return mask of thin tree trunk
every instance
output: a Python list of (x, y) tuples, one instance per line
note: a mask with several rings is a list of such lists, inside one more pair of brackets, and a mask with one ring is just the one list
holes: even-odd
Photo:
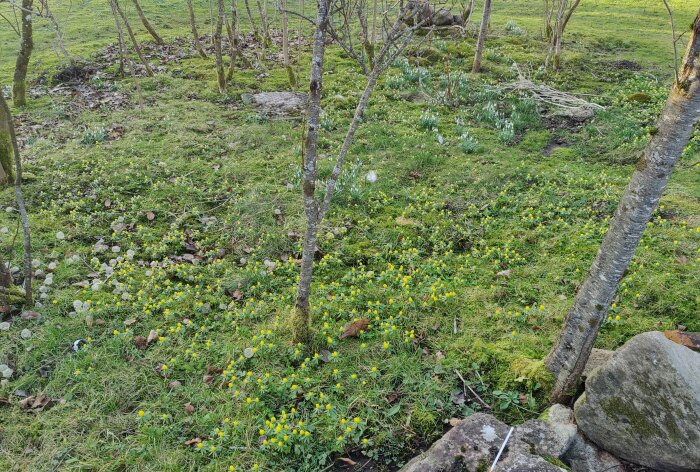
[(13, 101), (16, 106), (26, 106), (26, 90), (27, 88), (26, 81), (28, 66), (33, 48), (33, 0), (22, 0), (22, 6), (20, 12), (22, 16), (22, 32), (19, 52), (17, 56), (14, 74), (13, 93)]
[(69, 64), (73, 64), (74, 62), (72, 58), (66, 49), (63, 38), (63, 34), (59, 25), (55, 17), (49, 9), (49, 5), (47, 0), (40, 0), (41, 5), (43, 10), (42, 16), (50, 21), (54, 29), (55, 34), (56, 38), (56, 47), (66, 59)]
[(292, 88), (296, 88), (296, 77), (290, 62), (289, 43), (289, 33), (287, 7), (286, 0), (279, 0), (282, 28), (282, 42), (283, 64), (287, 72), (289, 83)]
[(295, 343), (306, 343), (310, 338), (310, 318), (309, 295), (312, 280), (313, 262), (317, 239), (319, 216), (319, 210), (315, 197), (317, 173), (317, 151), (318, 135), (320, 124), (321, 100), (323, 80), (323, 65), (326, 43), (326, 27), (328, 19), (328, 0), (321, 0), (319, 4), (316, 27), (314, 35), (309, 93), (308, 126), (305, 143), (305, 153), (303, 157), (302, 174), (303, 179), (302, 190), (303, 204), (307, 222), (302, 253), (302, 262), (292, 322), (293, 338)]
[(0, 287), (7, 289), (12, 286), (13, 280), (9, 270), (6, 265), (2, 257), (2, 254), (0, 254)]
[(10, 129), (10, 117), (0, 110), (0, 185), (8, 184), (14, 179), (13, 165), (13, 152)]
[(33, 304), (32, 287), (32, 274), (31, 237), (28, 216), (21, 188), (22, 180), (22, 168), (20, 154), (11, 114), (8, 104), (0, 92), (0, 108), (1, 112), (6, 118), (9, 125), (10, 138), (14, 155), (15, 171), (15, 194), (23, 230), (24, 262), (24, 277), (25, 305), (30, 308)]
[(266, 9), (264, 9), (262, 5), (260, 0), (256, 0), (257, 6), (261, 20), (261, 26), (263, 33), (263, 38), (266, 45), (271, 44), (271, 39), (269, 31), (269, 26), (267, 18), (267, 14)]
[(465, 27), (467, 26), (473, 14), (474, 6), (474, 1), (476, 0), (470, 0), (470, 2), (465, 15), (464, 18), (464, 23)]
[(145, 69), (147, 75), (150, 77), (154, 76), (153, 70), (148, 63), (144, 56), (126, 16), (123, 11), (119, 5), (118, 0), (112, 0), (113, 5), (116, 11), (119, 15), (125, 27), (130, 38), (135, 51)]
[(223, 24), (225, 13), (224, 0), (217, 0), (217, 17), (214, 36), (215, 57), (219, 90), (222, 94), (226, 92), (226, 78), (223, 61), (222, 44), (222, 38)]
[(128, 54), (120, 21), (120, 16), (117, 10), (116, 0), (110, 0), (110, 3), (117, 31), (121, 65), (126, 64), (129, 73), (133, 80), (139, 102), (140, 109), (144, 110), (144, 102), (141, 88), (135, 73), (135, 67)]
[(194, 12), (192, 0), (187, 0), (187, 5), (188, 9), (190, 26), (193, 37), (193, 41), (195, 48), (199, 54), (202, 59), (207, 59), (207, 56), (204, 50), (200, 40), (198, 31), (196, 25), (195, 13)]
[(149, 21), (145, 15), (138, 1), (139, 0), (132, 0), (139, 17), (142, 23), (145, 28), (154, 39), (157, 44), (161, 45), (165, 44), (163, 40)]
[(485, 0), (482, 20), (476, 46), (476, 51), (472, 71), (474, 73), (480, 72), (482, 59), (483, 49), (490, 19), (491, 7), (491, 0)]
[(261, 38), (256, 22), (254, 21), (250, 7), (249, 0), (244, 0), (244, 3), (246, 8), (246, 12), (254, 35), (260, 40)]
[(700, 12), (692, 25), (692, 31), (679, 79), (672, 89), (657, 125), (658, 132), (652, 137), (634, 171), (617, 208), (603, 242), (584, 282), (578, 292), (558, 340), (546, 360), (546, 366), (554, 374), (556, 381), (551, 397), (553, 401), (562, 401), (571, 395), (579, 380), (582, 371), (587, 361), (601, 324), (607, 313), (620, 281), (631, 259), (655, 208), (663, 193), (673, 169), (693, 133), (694, 127), (700, 116)]

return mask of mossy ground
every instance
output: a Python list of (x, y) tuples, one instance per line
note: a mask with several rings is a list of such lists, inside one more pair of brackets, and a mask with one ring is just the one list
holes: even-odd
[[(129, 108), (90, 110), (65, 117), (68, 101), (41, 96), (17, 112), (23, 120), (50, 124), (23, 135), (25, 166), (36, 178), (25, 185), (36, 256), (45, 272), (54, 261), (53, 284), (46, 284), (41, 321), (15, 320), (10, 330), (0, 332), (0, 361), (16, 370), (0, 395), (14, 399), (11, 405), (0, 404), (0, 467), (4, 470), (228, 470), (321, 470), (339, 456), (371, 457), (379, 470), (396, 466), (442, 432), (446, 420), (482, 408), (464, 389), (456, 371), (508, 422), (535, 417), (546, 407), (541, 362), (553, 342), (666, 96), (672, 73), (668, 21), (662, 5), (594, 0), (583, 2), (567, 34), (563, 70), (558, 75), (539, 71), (546, 49), (539, 37), (540, 15), (538, 2), (507, 1), (496, 7), (481, 76), (469, 75), (474, 38), (435, 37), (425, 45), (439, 61), (400, 61), (383, 77), (362, 123), (322, 235), (312, 295), (314, 339), (310, 346), (291, 346), (289, 329), (303, 228), (298, 169), (302, 127), (298, 121), (266, 121), (239, 101), (241, 92), (287, 89), (287, 72), (281, 64), (266, 63), (266, 71), (238, 70), (226, 98), (218, 95), (213, 59), (185, 58), (154, 78), (141, 79), (147, 106), (139, 111), (129, 78), (99, 85), (131, 96)], [(693, 141), (678, 167), (639, 248), (597, 344), (612, 349), (642, 330), (673, 328), (676, 322), (698, 331), (700, 214), (697, 142)], [(512, 61), (530, 67), (534, 79), (560, 89), (589, 94), (607, 108), (592, 121), (575, 129), (543, 118), (533, 101), (498, 91), (496, 85), (513, 81)], [(341, 51), (332, 46), (328, 52), (324, 107), (321, 178), (326, 178), (351, 116), (363, 77)], [(55, 5), (69, 49), (76, 57), (89, 58), (115, 39), (106, 4), (89, 3)], [(189, 35), (182, 4), (144, 2), (144, 9), (165, 39)], [(56, 71), (50, 26), (38, 26), (30, 79)], [(18, 390), (64, 398), (66, 402), (37, 413), (23, 412), (13, 395)], [(5, 28), (0, 33), (0, 75), (9, 84), (17, 41)], [(371, 316), (373, 325), (359, 338), (338, 340), (342, 327), (359, 316)], [(0, 241), (4, 252), (13, 239), (18, 216), (2, 211)], [(689, 25), (696, 7), (691, 1), (673, 1), (677, 25)], [(133, 339), (153, 330), (158, 336), (147, 350), (137, 350)], [(14, 206), (14, 194), (10, 188), (0, 191), (1, 208)], [(21, 245), (15, 240), (13, 263), (21, 261)], [(77, 353), (70, 348), (76, 339), (88, 340)], [(209, 9), (202, 3), (197, 10), (203, 23)], [(378, 173), (374, 184), (364, 180), (369, 170)], [(19, 337), (24, 327), (33, 330), (30, 340)], [(632, 94), (646, 94), (650, 100), (628, 100)], [(542, 151), (553, 142), (558, 147), (546, 157)], [(642, 70), (631, 70), (624, 61), (635, 61)], [(173, 391), (167, 385), (175, 379), (183, 385)], [(202, 448), (184, 442), (200, 437)], [(504, 24), (515, 20), (522, 32)]]

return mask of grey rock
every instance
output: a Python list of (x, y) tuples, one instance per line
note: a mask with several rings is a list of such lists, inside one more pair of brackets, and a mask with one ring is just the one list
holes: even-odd
[(582, 434), (578, 433), (575, 438), (571, 447), (562, 460), (571, 467), (572, 472), (625, 472), (626, 469), (620, 461), (611, 454), (605, 451), (600, 449), (593, 444), (586, 440)]
[(566, 472), (566, 470), (551, 463), (539, 456), (528, 453), (518, 447), (508, 453), (505, 459), (499, 462), (493, 470), (496, 472)]
[(595, 369), (607, 363), (613, 355), (614, 351), (601, 349), (593, 348), (591, 353), (582, 373), (582, 377), (587, 378), (591, 373)]
[(585, 105), (580, 107), (570, 108), (565, 108), (555, 113), (555, 117), (564, 118), (576, 123), (582, 123), (594, 117), (595, 113), (594, 109)]
[(5, 321), (6, 322), (0, 322), (0, 330), (5, 331), (9, 330), (11, 326), (11, 324), (10, 323)]
[(648, 332), (636, 336), (615, 352), (606, 364), (594, 370), (587, 379), (585, 393), (577, 401), (574, 409), (576, 421), (579, 427), (591, 441), (620, 458), (651, 468), (677, 472), (700, 471), (700, 354), (666, 339), (661, 332)]
[(281, 118), (297, 116), (301, 115), (307, 108), (308, 99), (307, 95), (300, 93), (283, 91), (285, 92), (265, 92), (249, 95), (242, 96), (243, 101), (257, 109), (263, 114), (273, 118)]
[(434, 12), (432, 19), (432, 24), (439, 27), (442, 26), (450, 26), (454, 24), (454, 19), (452, 13), (448, 10), (444, 8), (441, 8)]
[(478, 413), (463, 420), (432, 445), (430, 449), (413, 459), (402, 468), (399, 472), (476, 472), (490, 465), (509, 431), (509, 427), (492, 416), (484, 413)]
[(514, 435), (514, 440), (527, 444), (532, 452), (542, 456), (551, 456), (559, 459), (568, 451), (573, 442), (577, 432), (577, 428), (573, 423), (565, 424), (549, 423), (539, 420), (529, 420), (516, 428)]
[(32, 334), (32, 332), (28, 329), (26, 328), (21, 331), (20, 335), (23, 339), (27, 339), (31, 338)]

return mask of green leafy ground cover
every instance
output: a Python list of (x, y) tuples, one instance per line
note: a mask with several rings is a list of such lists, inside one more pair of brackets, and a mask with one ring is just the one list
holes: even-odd
[[(438, 35), (412, 49), (385, 74), (366, 114), (320, 240), (312, 298), (315, 336), (311, 346), (291, 346), (288, 319), (295, 294), (303, 219), (298, 171), (302, 126), (297, 120), (269, 121), (241, 103), (241, 92), (287, 89), (285, 70), (269, 61), (265, 70), (238, 70), (227, 96), (217, 94), (213, 64), (193, 55), (165, 62), (156, 78), (140, 78), (147, 106), (139, 111), (130, 78), (98, 78), (88, 81), (95, 90), (127, 97), (128, 102), (80, 109), (66, 96), (37, 95), (19, 115), (26, 169), (34, 177), (25, 185), (39, 270), (54, 274), (37, 282), (44, 294), (41, 320), (13, 319), (9, 331), (0, 331), (0, 361), (16, 371), (0, 392), (11, 404), (0, 404), (0, 465), (5, 470), (313, 470), (348, 467), (345, 456), (379, 470), (395, 468), (442, 433), (449, 419), (489, 408), (504, 420), (518, 423), (546, 409), (546, 380), (540, 362), (551, 346), (597, 248), (637, 157), (652, 133), (672, 75), (668, 20), (661, 7), (630, 1), (584, 1), (567, 34), (564, 70), (558, 74), (540, 71), (546, 49), (539, 37), (539, 3), (509, 0), (496, 6), (482, 75), (469, 75), (474, 39)], [(700, 189), (695, 139), (683, 157), (627, 274), (597, 345), (613, 349), (638, 332), (684, 326), (699, 331)], [(322, 176), (327, 176), (359, 95), (360, 71), (334, 46), (328, 51), (322, 141)], [(530, 70), (533, 80), (564, 90), (588, 94), (607, 109), (581, 126), (542, 116), (546, 109), (524, 96), (503, 91), (501, 86), (514, 80), (513, 61)], [(71, 52), (82, 59), (99, 58), (114, 35), (106, 6), (87, 2), (54, 6)], [(57, 63), (49, 27), (37, 27), (37, 51), (30, 69), (37, 90), (54, 86)], [(143, 6), (164, 37), (189, 36), (182, 5), (149, 1)], [(19, 265), (22, 247), (15, 238), (16, 212), (0, 212), (0, 244)], [(17, 390), (66, 400), (37, 412), (26, 412), (17, 402)], [(16, 38), (0, 30), (0, 73), (9, 84)], [(338, 339), (345, 325), (361, 317), (371, 318), (369, 329), (357, 338)], [(695, 10), (691, 1), (675, 1), (677, 24), (689, 24)], [(0, 191), (1, 208), (15, 206), (10, 188)], [(460, 375), (488, 406), (464, 389)], [(209, 10), (203, 3), (197, 7), (203, 23)], [(75, 353), (71, 347), (77, 339), (87, 340)], [(145, 339), (153, 332), (155, 339), (142, 350)]]

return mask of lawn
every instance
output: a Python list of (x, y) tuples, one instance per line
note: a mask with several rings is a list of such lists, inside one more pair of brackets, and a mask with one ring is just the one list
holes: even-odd
[[(292, 345), (288, 320), (294, 301), (304, 225), (299, 168), (303, 121), (266, 119), (240, 100), (243, 93), (289, 89), (285, 68), (268, 58), (255, 69), (238, 69), (226, 95), (218, 94), (213, 58), (201, 59), (191, 50), (184, 2), (143, 1), (147, 15), (171, 46), (166, 50), (151, 44), (129, 4), (129, 14), (160, 73), (139, 79), (146, 106), (140, 110), (131, 77), (115, 76), (114, 24), (105, 1), (62, 2), (51, 6), (64, 31), (66, 47), (76, 58), (97, 63), (98, 74), (81, 83), (82, 100), (53, 77), (63, 66), (53, 49), (54, 35), (47, 22), (38, 18), (28, 108), (15, 110), (28, 179), (24, 188), (30, 214), (41, 319), (12, 318), (9, 330), (0, 331), (0, 361), (15, 371), (0, 387), (0, 470), (249, 471), (393, 470), (445, 432), (451, 419), (486, 410), (513, 424), (538, 416), (546, 407), (547, 380), (542, 365), (594, 256), (635, 163), (653, 130), (674, 74), (669, 18), (661, 2), (585, 0), (574, 16), (566, 36), (562, 72), (542, 71), (546, 48), (541, 38), (540, 3), (526, 0), (496, 1), (482, 74), (469, 74), (474, 48), (473, 25), (466, 36), (434, 33), (412, 47), (382, 77), (353, 144), (320, 240), (312, 293), (314, 340), (308, 345)], [(595, 346), (613, 349), (642, 331), (673, 329), (678, 323), (700, 332), (700, 132), (684, 154), (625, 277)], [(327, 55), (321, 141), (321, 178), (327, 178), (365, 80), (358, 67), (336, 46)], [(580, 94), (606, 108), (582, 125), (552, 115), (553, 110), (505, 87), (516, 79), (514, 61), (538, 83)], [(4, 256), (19, 267), (22, 255), (13, 189), (0, 188), (0, 246)], [(0, 85), (10, 85), (18, 39), (4, 24), (0, 30)], [(679, 30), (693, 19), (697, 2), (671, 0)], [(369, 317), (370, 327), (357, 337), (339, 338), (346, 324)], [(42, 393), (55, 401), (29, 412), (18, 401)], [(209, 33), (208, 4), (195, 2), (202, 34)], [(308, 70), (309, 41), (301, 47), (300, 70)], [(476, 393), (464, 395), (464, 383)]]

